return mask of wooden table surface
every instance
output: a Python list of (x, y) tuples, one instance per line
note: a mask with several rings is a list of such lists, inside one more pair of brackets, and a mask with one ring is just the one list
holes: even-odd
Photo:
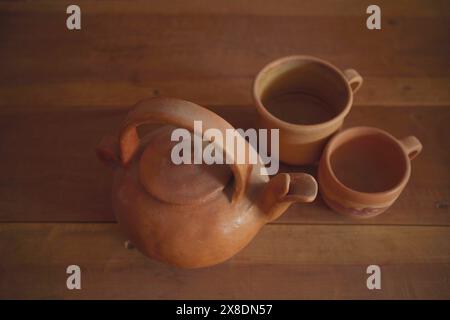
[[(68, 31), (65, 24), (67, 1), (8, 1), (0, 0), (0, 226), (0, 298), (50, 298), (239, 299), (362, 298), (367, 299), (450, 298), (450, 222), (449, 201), (450, 179), (450, 2), (446, 0), (377, 1), (382, 11), (382, 30), (369, 30), (365, 27), (369, 2), (357, 0), (213, 1), (209, 0), (173, 1), (76, 1), (82, 12), (82, 31)], [(124, 248), (124, 238), (114, 221), (109, 200), (111, 173), (97, 161), (93, 149), (102, 136), (117, 129), (128, 108), (140, 99), (159, 94), (180, 97), (211, 108), (237, 127), (254, 127), (255, 114), (251, 96), (252, 80), (259, 69), (269, 61), (289, 54), (309, 54), (328, 60), (340, 68), (355, 68), (365, 79), (345, 126), (368, 125), (379, 127), (398, 137), (415, 134), (424, 144), (423, 153), (412, 162), (412, 177), (406, 189), (392, 208), (377, 218), (361, 221), (342, 217), (328, 210), (319, 198), (313, 205), (294, 205), (280, 219), (265, 227), (245, 249), (230, 260), (217, 266), (196, 270), (181, 270), (147, 259), (138, 252)], [(66, 266), (78, 264), (82, 271), (82, 290), (66, 289)], [(380, 265), (382, 274), (382, 290), (368, 290), (366, 268), (371, 264)], [(282, 168), (315, 173), (315, 168)]]

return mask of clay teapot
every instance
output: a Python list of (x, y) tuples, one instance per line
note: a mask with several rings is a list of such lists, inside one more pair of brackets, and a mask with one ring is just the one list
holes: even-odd
[[(317, 183), (312, 176), (302, 173), (282, 173), (269, 180), (268, 176), (261, 174), (261, 164), (238, 164), (233, 151), (227, 150), (227, 145), (216, 141), (209, 143), (219, 143), (222, 151), (233, 160), (231, 164), (174, 164), (171, 160), (171, 150), (174, 144), (171, 140), (171, 133), (174, 128), (184, 128), (194, 133), (194, 121), (201, 120), (205, 129), (214, 128), (222, 132), (233, 127), (221, 117), (209, 110), (190, 102), (173, 98), (158, 97), (141, 101), (129, 112), (117, 138), (104, 138), (98, 147), (97, 154), (104, 163), (109, 165), (115, 170), (112, 191), (112, 206), (120, 226), (134, 246), (147, 256), (172, 265), (189, 268), (205, 267), (225, 261), (244, 248), (265, 224), (276, 219), (294, 202), (313, 202), (317, 193)], [(166, 125), (139, 137), (137, 127), (149, 123)], [(252, 147), (241, 135), (237, 136), (247, 149)]]

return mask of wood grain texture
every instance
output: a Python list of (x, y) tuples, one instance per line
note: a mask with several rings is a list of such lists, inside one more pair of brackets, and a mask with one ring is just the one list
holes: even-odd
[[(450, 2), (446, 0), (419, 0), (377, 1), (382, 10), (382, 31), (370, 31), (365, 28), (367, 1), (357, 0), (242, 0), (238, 1), (184, 0), (76, 1), (82, 10), (82, 31), (70, 32), (65, 27), (67, 3), (55, 0), (29, 1), (0, 1), (0, 298), (50, 298), (240, 299), (383, 298), (387, 299), (424, 298), (450, 299), (450, 217), (449, 206), (450, 180), (450, 128)], [(238, 127), (247, 128), (255, 125), (255, 114), (252, 107), (251, 88), (254, 75), (269, 61), (289, 54), (310, 54), (328, 60), (340, 68), (356, 68), (366, 80), (355, 98), (354, 107), (344, 126), (367, 125), (383, 128), (398, 138), (414, 133), (424, 144), (423, 153), (412, 163), (412, 180), (391, 210), (374, 219), (358, 221), (332, 214), (319, 199), (312, 205), (293, 205), (281, 218), (265, 228), (248, 247), (231, 260), (218, 266), (199, 270), (179, 270), (148, 260), (137, 251), (124, 249), (122, 236), (111, 213), (109, 195), (112, 174), (95, 159), (94, 147), (103, 135), (116, 131), (129, 107), (139, 100), (157, 94), (180, 97), (209, 107)], [(66, 266), (78, 263), (82, 269), (82, 290), (77, 292), (66, 290)], [(366, 266), (377, 263), (382, 269), (382, 291), (369, 291), (366, 287)], [(315, 174), (314, 167), (283, 167), (282, 171), (305, 171)]]
[[(207, 15), (211, 14), (228, 15), (244, 14), (257, 16), (261, 15), (278, 16), (282, 15), (293, 16), (360, 16), (367, 6), (366, 2), (359, 0), (323, 0), (319, 3), (314, 0), (279, 0), (275, 1), (257, 0), (226, 1), (208, 0), (192, 0), (188, 3), (183, 0), (174, 0), (170, 1), (162, 0), (131, 0), (123, 1), (117, 0), (100, 2), (89, 0), (80, 0), (76, 2), (82, 7), (93, 13), (115, 13), (134, 14), (138, 13), (166, 15), (185, 15), (190, 14)], [(427, 1), (415, 0), (398, 0), (394, 2), (385, 0), (380, 0), (379, 4), (383, 9), (383, 16), (390, 17), (425, 17), (450, 16), (447, 9), (449, 5), (446, 0), (431, 0)], [(41, 0), (39, 6), (33, 6), (25, 1), (15, 1), (13, 5), (11, 0), (0, 0), (0, 8), (6, 12), (21, 12), (25, 11), (38, 12), (58, 12), (63, 5), (58, 0)]]
[[(2, 256), (0, 263), (0, 298), (62, 298), (67, 299), (84, 298), (203, 299), (272, 299), (327, 298), (331, 299), (378, 298), (450, 298), (450, 232), (449, 227), (316, 226), (284, 225), (270, 225), (264, 228), (251, 244), (232, 259), (218, 266), (195, 270), (184, 270), (172, 268), (146, 258), (136, 251), (125, 249), (116, 224), (0, 224), (0, 249)], [(371, 291), (366, 288), (366, 267), (371, 264), (379, 264), (382, 270), (382, 291)], [(76, 264), (82, 268), (82, 291), (70, 291), (66, 289), (66, 266)]]
[[(114, 106), (127, 106), (155, 91), (165, 95), (178, 96), (204, 104), (250, 104), (252, 80), (257, 71), (270, 61), (281, 56), (293, 54), (310, 54), (330, 61), (341, 68), (356, 68), (366, 80), (355, 101), (356, 105), (450, 105), (450, 51), (448, 13), (450, 8), (449, 2), (436, 2), (432, 7), (420, 1), (396, 2), (386, 0), (383, 4), (383, 27), (381, 31), (368, 31), (366, 25), (365, 1), (354, 2), (353, 6), (343, 2), (313, 5), (311, 1), (288, 1), (286, 5), (273, 1), (257, 4), (247, 1), (240, 5), (222, 1), (205, 7), (199, 2), (181, 5), (160, 3), (124, 2), (118, 1), (101, 4), (90, 1), (82, 2), (83, 26), (81, 31), (71, 32), (65, 28), (65, 3), (58, 1), (44, 1), (38, 6), (32, 2), (7, 2), (0, 5), (0, 67), (2, 74), (0, 81), (0, 108), (16, 109), (20, 107), (45, 108), (59, 108), (79, 106), (107, 107)], [(319, 15), (313, 11), (322, 10), (323, 14)], [(351, 7), (349, 14), (343, 14)]]
[[(49, 221), (89, 222), (114, 221), (110, 206), (111, 171), (100, 164), (94, 153), (95, 147), (102, 136), (117, 131), (126, 112), (119, 110), (86, 110), (74, 109), (61, 111), (25, 112), (0, 116), (0, 152), (3, 157), (0, 169), (0, 221)], [(330, 211), (319, 199), (312, 205), (301, 204), (292, 206), (276, 223), (333, 223), (346, 224), (357, 223), (423, 225), (450, 225), (450, 218), (448, 205), (450, 188), (448, 164), (450, 160), (449, 126), (450, 107), (409, 107), (406, 113), (403, 108), (359, 107), (352, 110), (345, 126), (365, 125), (379, 127), (399, 138), (409, 135), (416, 135), (424, 145), (423, 153), (412, 162), (413, 173), (409, 185), (393, 207), (387, 213), (363, 222), (339, 216)], [(251, 106), (245, 107), (220, 106), (211, 108), (238, 128), (255, 127), (256, 115)], [(306, 171), (315, 175), (315, 168), (282, 166), (282, 171)]]

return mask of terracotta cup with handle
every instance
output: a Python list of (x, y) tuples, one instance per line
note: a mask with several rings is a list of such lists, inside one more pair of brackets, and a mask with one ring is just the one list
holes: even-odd
[(411, 166), (410, 161), (416, 157), (422, 150), (422, 145), (416, 137), (410, 136), (399, 140), (383, 130), (370, 127), (353, 127), (336, 134), (329, 142), (324, 151), (319, 164), (318, 177), (320, 192), (323, 199), (330, 208), (337, 212), (357, 218), (366, 218), (376, 216), (388, 209), (400, 195), (409, 180), (411, 173)]
[(282, 58), (268, 64), (256, 76), (253, 87), (253, 94), (261, 128), (272, 129), (279, 129), (279, 156), (281, 161), (288, 164), (298, 165), (313, 164), (319, 161), (323, 149), (330, 136), (340, 128), (352, 105), (353, 95), (362, 85), (363, 79), (355, 70), (349, 69), (342, 71), (326, 61), (310, 56), (297, 55)]

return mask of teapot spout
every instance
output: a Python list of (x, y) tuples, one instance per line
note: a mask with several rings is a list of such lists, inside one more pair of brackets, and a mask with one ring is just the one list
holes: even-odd
[(292, 204), (296, 202), (308, 203), (315, 200), (318, 190), (318, 186), (316, 180), (311, 175), (304, 173), (281, 173), (270, 180), (265, 189), (262, 197), (260, 201), (260, 207), (264, 213), (269, 222), (278, 218)]

